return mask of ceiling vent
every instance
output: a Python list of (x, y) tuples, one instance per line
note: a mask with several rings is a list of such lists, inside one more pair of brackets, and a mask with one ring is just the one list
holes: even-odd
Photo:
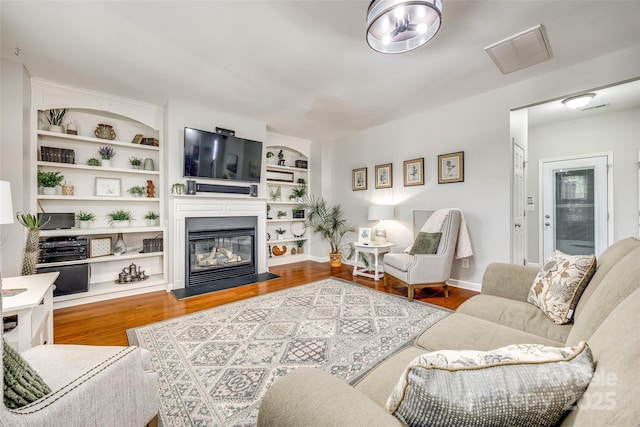
[(532, 28), (489, 46), (485, 48), (485, 50), (504, 75), (550, 59), (551, 55), (550, 50), (542, 29), (542, 24)]

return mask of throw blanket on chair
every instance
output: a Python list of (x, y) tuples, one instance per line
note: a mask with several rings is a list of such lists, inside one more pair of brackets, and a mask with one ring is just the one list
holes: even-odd
[[(461, 221), (457, 237), (455, 258), (458, 259), (469, 257), (473, 255), (470, 239), (463, 212), (460, 212), (461, 216)], [(431, 233), (440, 232), (447, 217), (452, 209), (448, 208), (437, 210), (430, 216), (420, 231)]]

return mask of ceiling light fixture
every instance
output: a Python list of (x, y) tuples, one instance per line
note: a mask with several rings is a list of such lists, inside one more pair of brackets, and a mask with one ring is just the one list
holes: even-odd
[(565, 99), (561, 102), (568, 108), (573, 109), (580, 109), (588, 105), (596, 95), (593, 93), (585, 93), (579, 95), (573, 96)]
[(441, 0), (372, 0), (369, 6), (367, 14), (367, 42), (372, 49), (382, 53), (403, 53), (419, 47), (433, 38), (441, 27), (442, 5)]

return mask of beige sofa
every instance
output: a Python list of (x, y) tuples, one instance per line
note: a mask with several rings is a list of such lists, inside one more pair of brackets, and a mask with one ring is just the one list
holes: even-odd
[(527, 302), (527, 296), (538, 269), (507, 264), (491, 264), (483, 276), (482, 292), (461, 305), (457, 311), (435, 323), (419, 336), (411, 347), (402, 350), (379, 365), (353, 387), (323, 371), (304, 368), (289, 373), (270, 388), (262, 401), (258, 418), (258, 426), (391, 426), (403, 425), (384, 409), (384, 404), (408, 363), (418, 355), (430, 351), (449, 349), (489, 350), (515, 343), (534, 343), (560, 347), (574, 345), (585, 340), (591, 348), (596, 366), (595, 374), (580, 403), (563, 418), (561, 426), (637, 426), (640, 419), (640, 408), (637, 404), (640, 386), (640, 239), (629, 238), (613, 244), (599, 257), (596, 271), (576, 307), (573, 324), (557, 325), (535, 306)]

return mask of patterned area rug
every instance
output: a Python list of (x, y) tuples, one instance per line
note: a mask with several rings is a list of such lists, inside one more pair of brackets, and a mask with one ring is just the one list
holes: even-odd
[(406, 298), (385, 293), (352, 283), (331, 278), (324, 280), (248, 299), (127, 331), (130, 343), (139, 345), (151, 352), (154, 369), (159, 373), (160, 393), (160, 421), (163, 426), (250, 426), (255, 424), (261, 398), (272, 383), (290, 371), (302, 366), (320, 368), (352, 383), (381, 361), (412, 341), (426, 327), (446, 315), (448, 311), (417, 301), (410, 304)]

